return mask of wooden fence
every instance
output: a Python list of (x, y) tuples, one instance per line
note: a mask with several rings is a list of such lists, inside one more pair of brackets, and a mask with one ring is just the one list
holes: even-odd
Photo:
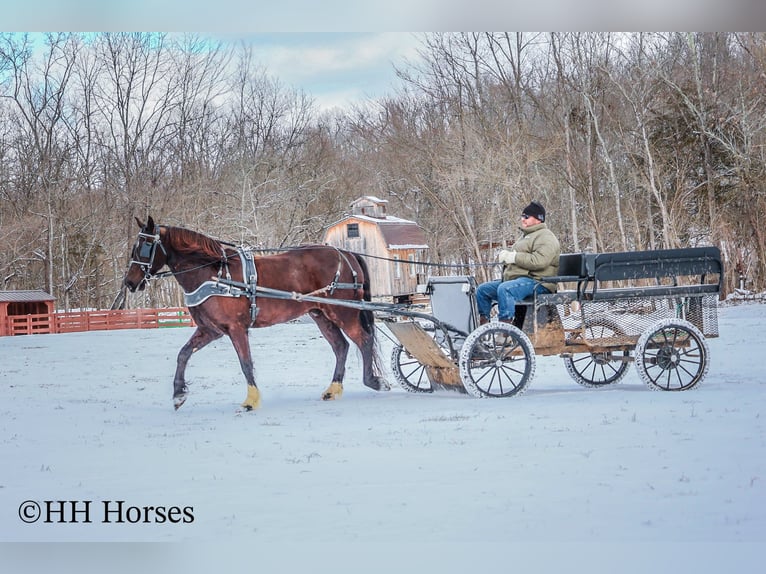
[(0, 323), (0, 336), (14, 335), (60, 333), (123, 329), (139, 329), (194, 326), (194, 321), (186, 308), (168, 308), (162, 309), (105, 310), (14, 316), (3, 317)]

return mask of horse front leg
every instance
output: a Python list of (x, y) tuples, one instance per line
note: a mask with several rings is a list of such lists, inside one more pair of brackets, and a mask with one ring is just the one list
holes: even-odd
[(260, 404), (260, 393), (255, 381), (254, 370), (248, 338), (248, 331), (246, 327), (232, 330), (228, 333), (239, 359), (240, 365), (247, 382), (247, 395), (241, 406), (248, 411), (259, 408)]
[(345, 369), (349, 345), (342, 332), (321, 310), (312, 310), (309, 314), (315, 322), (326, 340), (328, 341), (332, 348), (336, 358), (336, 363), (331, 384), (329, 386), (322, 395), (322, 400), (335, 400), (341, 398), (343, 391), (343, 381), (345, 374)]
[(177, 359), (177, 367), (174, 378), (174, 384), (173, 403), (176, 410), (183, 405), (188, 395), (188, 388), (185, 378), (185, 371), (191, 355), (204, 347), (211, 342), (221, 337), (221, 333), (198, 327), (196, 331), (185, 345), (180, 349)]

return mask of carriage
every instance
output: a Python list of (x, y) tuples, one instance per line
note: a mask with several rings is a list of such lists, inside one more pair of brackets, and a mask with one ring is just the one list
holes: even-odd
[(430, 278), (425, 289), (431, 300), (429, 313), (410, 305), (371, 302), (369, 273), (363, 255), (324, 245), (299, 246), (274, 255), (256, 257), (252, 251), (182, 228), (155, 225), (151, 217), (146, 224), (136, 220), (140, 228), (123, 284), (131, 291), (143, 289), (150, 280), (172, 275), (184, 290), (186, 301), (198, 328), (178, 354), (173, 400), (177, 409), (187, 400), (186, 366), (192, 354), (226, 333), (234, 346), (247, 382), (246, 410), (256, 409), (261, 402), (248, 341), (248, 330), (288, 321), (306, 314), (314, 320), (337, 357), (332, 381), (321, 397), (329, 401), (342, 395), (349, 339), (362, 351), (364, 385), (378, 391), (390, 388), (380, 372), (376, 354), (376, 317), (384, 320), (395, 341), (391, 362), (394, 375), (403, 388), (414, 393), (448, 389), (480, 397), (510, 397), (523, 393), (534, 377), (537, 355), (560, 355), (569, 374), (583, 386), (600, 387), (616, 383), (624, 377), (632, 361), (641, 379), (652, 389), (672, 391), (692, 389), (702, 381), (709, 367), (707, 337), (717, 337), (717, 302), (724, 278), (720, 252), (716, 247), (613, 253), (560, 255), (558, 275), (542, 279), (563, 286), (554, 293), (538, 294), (517, 304), (513, 324), (495, 321), (478, 326), (474, 277), (467, 275)]
[(567, 372), (578, 383), (587, 387), (602, 387), (620, 382), (633, 362), (641, 380), (654, 390), (677, 391), (692, 389), (703, 380), (709, 368), (709, 350), (706, 337), (718, 337), (717, 304), (724, 274), (719, 250), (714, 247), (593, 254), (561, 254), (558, 276), (543, 279), (566, 288), (518, 302), (513, 324), (495, 321), (479, 326), (475, 295), (476, 282), (472, 276), (430, 277), (425, 290), (430, 297), (432, 317), (424, 320), (420, 317), (403, 321), (390, 314), (387, 326), (396, 339), (390, 365), (399, 384), (409, 392), (428, 393), (437, 390), (453, 390), (479, 397), (505, 397), (523, 394), (535, 376), (536, 356), (561, 355)]

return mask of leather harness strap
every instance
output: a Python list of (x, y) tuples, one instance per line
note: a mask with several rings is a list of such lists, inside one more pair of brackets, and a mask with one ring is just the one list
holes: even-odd
[[(345, 254), (338, 247), (333, 247), (338, 254), (339, 258), (337, 270), (332, 281), (327, 285), (308, 293), (300, 293), (276, 290), (259, 287), (257, 283), (258, 276), (252, 249), (240, 247), (235, 247), (242, 264), (243, 282), (232, 280), (228, 265), (228, 257), (224, 251), (222, 260), (217, 276), (208, 281), (203, 282), (197, 289), (190, 293), (185, 293), (185, 302), (188, 307), (200, 305), (212, 296), (225, 297), (248, 297), (250, 301), (250, 311), (251, 325), (255, 323), (258, 312), (256, 297), (258, 293), (264, 296), (274, 298), (278, 293), (285, 296), (275, 298), (287, 298), (298, 301), (307, 298), (311, 300), (316, 300), (316, 296), (327, 293), (331, 295), (337, 290), (358, 290), (363, 289), (363, 284), (358, 282), (358, 274)], [(344, 262), (352, 273), (353, 283), (339, 282), (343, 269)]]

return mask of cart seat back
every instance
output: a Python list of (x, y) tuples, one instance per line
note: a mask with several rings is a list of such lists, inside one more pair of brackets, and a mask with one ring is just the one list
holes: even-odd
[(430, 296), (432, 316), (451, 327), (467, 334), (476, 328), (478, 321), (478, 313), (475, 294), (476, 282), (473, 276), (437, 276), (428, 278), (427, 292)]

